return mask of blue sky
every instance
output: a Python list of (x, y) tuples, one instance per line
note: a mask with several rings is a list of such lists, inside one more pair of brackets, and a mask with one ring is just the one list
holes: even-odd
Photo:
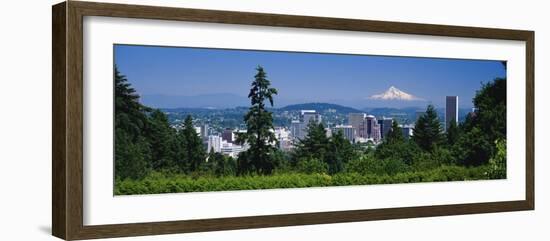
[[(263, 66), (273, 86), (280, 91), (275, 100), (278, 106), (295, 103), (314, 102), (330, 102), (360, 108), (377, 106), (385, 104), (368, 100), (369, 96), (383, 92), (391, 86), (395, 86), (401, 90), (429, 101), (437, 106), (443, 106), (446, 95), (459, 95), (460, 108), (472, 108), (471, 100), (481, 83), (490, 81), (497, 77), (506, 77), (506, 72), (500, 61), (396, 57), (315, 53), (306, 53), (216, 49), (114, 45), (115, 63), (141, 96), (188, 96), (226, 94), (246, 97), (258, 65)], [(415, 106), (419, 103), (400, 103), (398, 107)], [(168, 103), (174, 106), (186, 107), (184, 103)]]

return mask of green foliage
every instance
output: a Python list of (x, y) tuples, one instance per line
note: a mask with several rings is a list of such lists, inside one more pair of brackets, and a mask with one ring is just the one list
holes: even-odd
[(450, 146), (454, 145), (457, 141), (459, 137), (460, 131), (456, 123), (456, 121), (451, 121), (448, 128), (447, 127), (446, 136), (447, 145)]
[(183, 171), (187, 170), (193, 172), (197, 170), (201, 164), (205, 162), (206, 158), (206, 154), (201, 140), (193, 125), (193, 118), (189, 115), (185, 118), (183, 129), (177, 134), (180, 136), (181, 144), (181, 148), (185, 151), (183, 155), (185, 159), (188, 166), (185, 169), (185, 164), (180, 165), (180, 170)]
[(395, 120), (393, 120), (391, 129), (389, 130), (385, 139), (384, 138), (384, 142), (392, 143), (399, 142), (404, 142), (405, 140), (405, 138), (403, 136), (402, 130), (399, 126), (397, 121)]
[(364, 175), (369, 175), (367, 174), (376, 175), (394, 175), (398, 173), (405, 172), (409, 170), (409, 166), (399, 159), (389, 158), (384, 159), (380, 160), (371, 155), (364, 155), (359, 158), (352, 160), (346, 164), (345, 168), (345, 172), (350, 173), (358, 173)]
[(214, 175), (218, 176), (232, 176), (236, 175), (237, 167), (237, 165), (236, 160), (231, 157), (227, 156), (225, 156), (221, 153), (217, 153), (212, 150), (209, 154), (208, 157), (208, 161), (207, 163), (211, 164), (210, 170), (211, 168), (212, 170)]
[(418, 153), (422, 151), (415, 142), (406, 140), (402, 141), (396, 141), (392, 142), (390, 141), (386, 141), (378, 145), (374, 153), (375, 157), (380, 160), (387, 159), (394, 159), (399, 160), (406, 164), (411, 164), (413, 159)]
[(351, 160), (357, 155), (354, 146), (345, 137), (342, 131), (335, 132), (330, 139), (328, 137), (324, 126), (322, 123), (318, 123), (311, 121), (307, 127), (307, 136), (298, 142), (293, 153), (293, 159), (295, 164), (300, 162), (300, 160), (307, 159), (314, 159), (325, 163), (328, 167), (328, 173), (332, 174), (340, 172), (344, 169), (344, 164)]
[(413, 132), (413, 136), (412, 139), (416, 142), (419, 147), (426, 151), (430, 151), (441, 144), (443, 140), (442, 129), (437, 113), (433, 105), (428, 105), (426, 112), (417, 119)]
[(315, 173), (327, 173), (329, 168), (327, 164), (324, 162), (320, 160), (316, 159), (302, 159), (298, 161), (298, 162), (295, 170), (300, 173), (312, 174)]
[(412, 166), (413, 169), (418, 171), (434, 169), (444, 165), (449, 165), (453, 164), (454, 160), (453, 156), (450, 150), (443, 147), (438, 147), (430, 152), (424, 152), (426, 151), (419, 152), (413, 157)]
[(154, 110), (149, 117), (149, 124), (145, 134), (151, 146), (152, 156), (151, 164), (153, 169), (157, 170), (166, 169), (174, 169), (176, 164), (175, 159), (176, 156), (177, 142), (175, 135), (176, 133), (174, 129), (170, 127), (168, 120), (165, 114), (159, 110)]
[(169, 174), (154, 172), (143, 179), (139, 180), (134, 180), (126, 179), (115, 184), (115, 195), (147, 194), (164, 193), (193, 192), (221, 191), (234, 190), (250, 190), (263, 189), (319, 187), (353, 185), (387, 184), (404, 183), (433, 182), (456, 181), (475, 180), (486, 179), (486, 167), (482, 167), (468, 168), (456, 166), (443, 166), (436, 169), (425, 171), (411, 171), (398, 173), (394, 175), (382, 174), (363, 174), (356, 172), (343, 172), (333, 175), (314, 173), (315, 174), (290, 173), (254, 176), (255, 175), (213, 177), (205, 176), (194, 178), (185, 175), (177, 174)]
[(151, 109), (144, 106), (139, 103), (139, 96), (131, 86), (126, 77), (119, 72), (117, 67), (115, 65), (115, 128), (120, 129), (127, 133), (132, 140), (134, 140), (142, 134), (142, 130), (146, 127), (147, 121), (147, 117), (145, 113)]
[(150, 167), (148, 161), (150, 157), (150, 149), (148, 144), (144, 138), (140, 137), (139, 136), (135, 142), (130, 138), (130, 135), (121, 129), (116, 129), (115, 132), (116, 143), (115, 148), (115, 173), (117, 178), (122, 179), (129, 178), (134, 179), (138, 179), (142, 178), (148, 174), (150, 170)]
[(461, 135), (453, 147), (453, 154), (457, 160), (457, 164), (461, 165), (470, 166), (474, 165), (475, 166), (484, 164), (488, 161), (491, 156), (492, 145), (488, 138), (482, 130), (477, 127), (473, 127), (471, 130)]
[(487, 136), (489, 140), (493, 141), (506, 138), (506, 79), (498, 78), (493, 81), (483, 84), (481, 89), (476, 94), (473, 101), (476, 108), (475, 117), (474, 121), (477, 125)]
[(476, 111), (468, 115), (466, 119), (459, 127), (460, 132), (456, 141), (452, 146), (453, 153), (457, 158), (457, 164), (470, 166), (475, 165), (483, 165), (487, 163), (491, 157), (493, 157), (497, 151), (497, 146), (494, 142), (506, 138), (506, 79), (498, 78), (493, 81), (482, 85), (481, 89), (477, 91), (473, 101)]
[(496, 141), (495, 142), (496, 148), (497, 150), (495, 156), (490, 159), (489, 161), (488, 172), (487, 174), (490, 179), (505, 179), (506, 177), (506, 144), (506, 140), (500, 139)]
[(150, 167), (151, 149), (150, 145), (143, 136), (143, 131), (146, 127), (148, 122), (146, 114), (147, 108), (141, 105), (138, 101), (139, 97), (129, 83), (125, 76), (121, 74), (115, 66), (115, 175), (116, 179), (123, 179), (127, 178), (138, 179), (148, 174)]
[(339, 132), (334, 133), (330, 139), (329, 147), (328, 149), (329, 151), (326, 157), (326, 162), (328, 166), (330, 174), (341, 172), (344, 168), (344, 164), (352, 160), (355, 156), (355, 152), (353, 147), (349, 140), (346, 139), (342, 131), (337, 131)]
[(299, 140), (295, 147), (294, 154), (294, 159), (296, 160), (306, 158), (316, 159), (325, 161), (327, 155), (329, 151), (330, 141), (327, 136), (325, 128), (322, 123), (317, 123), (313, 120), (308, 123), (307, 130), (307, 135), (303, 139)]
[[(244, 118), (247, 128), (247, 133), (238, 135), (237, 142), (243, 144), (248, 142), (249, 149), (240, 156), (239, 167), (240, 173), (246, 173), (253, 171), (259, 174), (271, 174), (275, 166), (272, 155), (276, 148), (272, 144), (277, 142), (274, 132), (272, 113), (266, 110), (265, 103), (267, 100), (272, 107), (273, 105), (273, 95), (277, 95), (277, 90), (270, 87), (270, 82), (267, 78), (266, 74), (261, 66), (258, 66), (256, 70), (258, 71), (252, 84), (248, 97), (251, 101), (251, 106)], [(246, 166), (240, 165), (245, 164)]]

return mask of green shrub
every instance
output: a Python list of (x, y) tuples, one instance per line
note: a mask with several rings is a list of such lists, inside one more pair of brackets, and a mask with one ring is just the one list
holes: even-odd
[(297, 164), (296, 167), (296, 171), (302, 173), (310, 174), (317, 173), (328, 173), (328, 165), (324, 162), (314, 158), (310, 158), (312, 159), (300, 159)]
[[(141, 180), (128, 179), (115, 181), (115, 195), (147, 194), (162, 193), (195, 192), (267, 189), (317, 187), (357, 185), (407, 183), (453, 181), (476, 180), (488, 179), (487, 172), (488, 167), (484, 166), (468, 168), (457, 166), (443, 166), (432, 170), (399, 172), (391, 175), (365, 172), (363, 173), (351, 171), (329, 175), (325, 173), (285, 173), (270, 175), (224, 176), (207, 176), (193, 177), (189, 175), (153, 172)], [(319, 163), (310, 160), (305, 166), (317, 168)], [(393, 164), (385, 164), (389, 168)], [(361, 166), (357, 160), (357, 167)], [(350, 168), (356, 168), (353, 164)]]

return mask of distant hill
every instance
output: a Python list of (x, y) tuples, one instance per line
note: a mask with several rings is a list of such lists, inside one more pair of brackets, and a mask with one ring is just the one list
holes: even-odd
[(217, 94), (208, 94), (192, 96), (168, 95), (143, 95), (140, 100), (144, 105), (156, 108), (197, 108), (216, 109), (233, 108), (236, 106), (246, 106), (250, 104), (249, 98), (227, 93), (219, 93)]
[(302, 103), (304, 104), (299, 104), (289, 105), (279, 109), (279, 110), (284, 111), (289, 111), (310, 110), (314, 110), (318, 112), (324, 112), (330, 110), (334, 110), (337, 112), (345, 114), (349, 113), (362, 112), (360, 110), (353, 108), (335, 104), (325, 103)]

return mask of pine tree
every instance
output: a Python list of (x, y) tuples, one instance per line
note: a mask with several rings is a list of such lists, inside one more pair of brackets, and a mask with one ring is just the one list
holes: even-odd
[(317, 123), (313, 120), (308, 123), (307, 129), (307, 135), (297, 143), (294, 156), (295, 162), (301, 159), (316, 159), (321, 161), (325, 161), (328, 153), (329, 153), (329, 147), (330, 145), (329, 138), (327, 138), (326, 131), (322, 123)]
[(144, 137), (139, 137), (134, 141), (123, 129), (115, 129), (115, 175), (116, 179), (123, 180), (128, 178), (131, 179), (140, 179), (146, 176), (150, 170), (149, 161), (151, 157), (149, 144), (147, 142)]
[(340, 130), (333, 134), (330, 139), (329, 152), (327, 160), (328, 168), (330, 174), (334, 174), (343, 171), (344, 165), (353, 159), (354, 155), (354, 149), (352, 145), (349, 140), (344, 137), (343, 131)]
[(149, 122), (146, 135), (151, 146), (152, 156), (152, 168), (155, 170), (163, 170), (174, 169), (176, 165), (176, 156), (177, 143), (175, 137), (175, 130), (170, 127), (167, 116), (161, 111), (157, 109), (152, 112), (149, 118)]
[(269, 87), (271, 85), (263, 68), (258, 66), (254, 81), (252, 82), (250, 91), (248, 97), (251, 102), (251, 106), (244, 118), (247, 128), (247, 133), (238, 135), (237, 142), (242, 144), (247, 143), (249, 148), (243, 156), (239, 158), (240, 170), (248, 170), (253, 169), (259, 174), (271, 174), (275, 166), (273, 159), (271, 154), (276, 150), (272, 143), (277, 143), (276, 137), (273, 131), (273, 120), (272, 113), (266, 110), (266, 101), (273, 107), (273, 96), (277, 94), (277, 89)]
[(447, 144), (450, 146), (454, 145), (458, 139), (459, 135), (459, 129), (456, 123), (456, 121), (451, 121), (448, 128), (447, 127), (446, 136)]
[(386, 136), (385, 142), (391, 143), (398, 142), (402, 142), (405, 140), (403, 136), (402, 130), (399, 126), (397, 121), (395, 120), (393, 120), (391, 129), (389, 130), (387, 135)]
[(193, 120), (190, 114), (185, 119), (183, 128), (180, 132), (181, 137), (184, 146), (183, 148), (185, 151), (185, 158), (187, 158), (188, 171), (192, 172), (197, 171), (200, 166), (206, 159), (206, 155), (201, 139), (195, 129), (193, 124)]
[(114, 78), (115, 86), (115, 178), (121, 180), (128, 178), (135, 179), (139, 179), (147, 175), (150, 170), (151, 148), (147, 140), (143, 135), (143, 131), (147, 124), (147, 119), (146, 112), (150, 110), (138, 102), (139, 96), (131, 86), (126, 77), (119, 72), (115, 65), (115, 74)]
[(144, 106), (139, 103), (139, 96), (128, 81), (126, 77), (119, 72), (117, 67), (115, 65), (115, 128), (122, 129), (129, 134), (131, 139), (135, 140), (142, 134), (142, 130), (145, 128), (147, 120), (146, 112), (150, 111), (150, 109)]
[(413, 135), (413, 139), (417, 144), (420, 147), (424, 150), (429, 151), (440, 145), (443, 139), (442, 133), (442, 129), (437, 113), (435, 109), (432, 105), (428, 105), (426, 112), (418, 119), (415, 125)]

